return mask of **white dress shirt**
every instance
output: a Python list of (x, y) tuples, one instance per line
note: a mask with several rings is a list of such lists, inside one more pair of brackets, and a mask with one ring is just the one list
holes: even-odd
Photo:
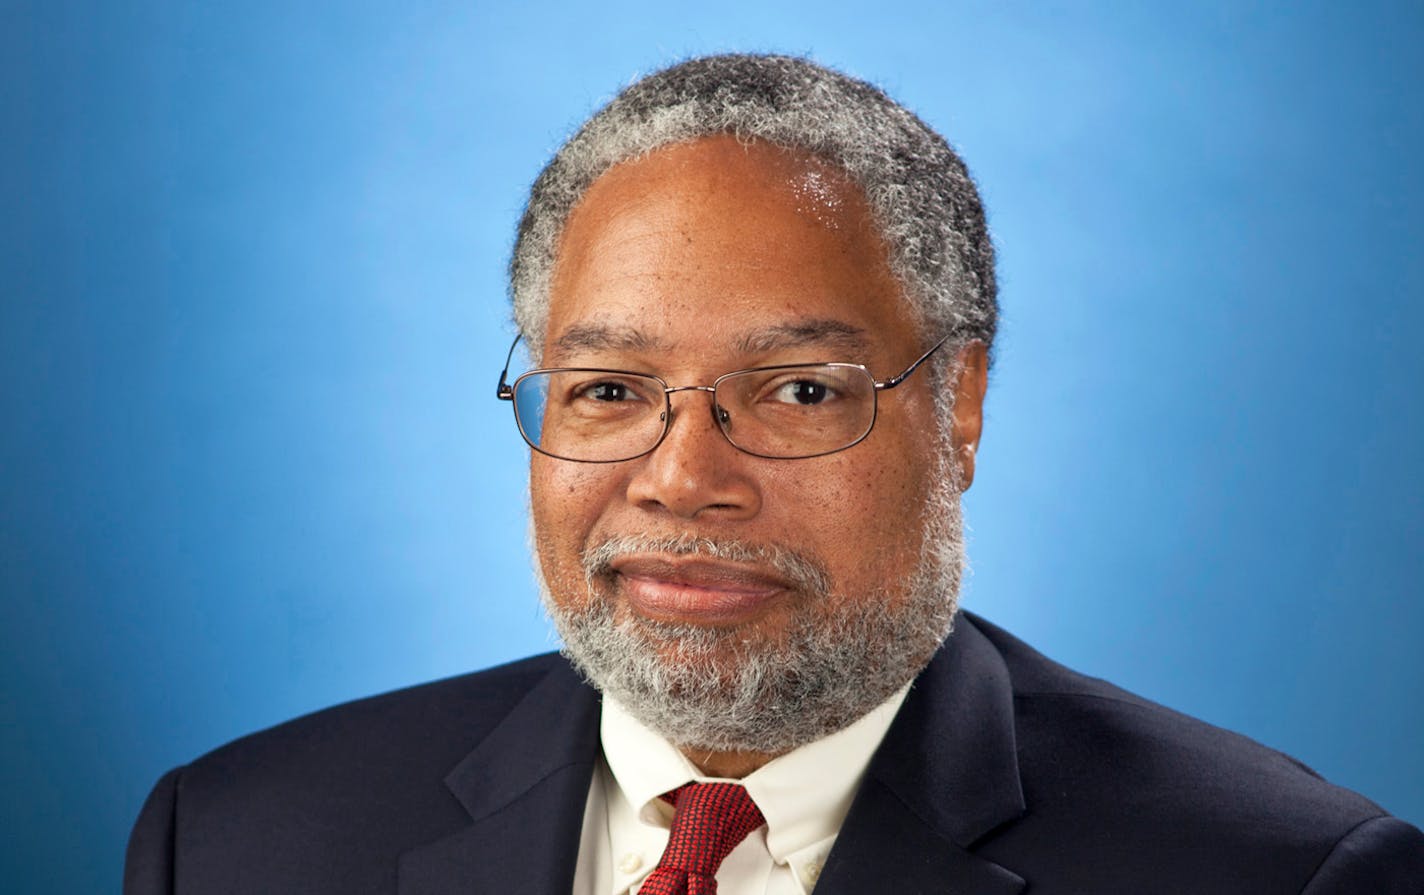
[(573, 890), (574, 895), (632, 895), (656, 866), (667, 843), (673, 809), (659, 796), (688, 782), (730, 782), (743, 784), (768, 823), (748, 836), (725, 858), (716, 875), (720, 895), (809, 895), (836, 838), (866, 768), (909, 689), (908, 683), (888, 700), (845, 729), (780, 756), (739, 781), (704, 776), (676, 748), (635, 719), (613, 699), (604, 695), (601, 728), (603, 755), (595, 770), (588, 795)]

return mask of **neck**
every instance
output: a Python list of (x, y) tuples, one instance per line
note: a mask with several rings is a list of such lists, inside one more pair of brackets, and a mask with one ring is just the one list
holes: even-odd
[(777, 756), (777, 754), (753, 752), (719, 752), (680, 747), (682, 754), (705, 775), (729, 779), (741, 779), (763, 766)]

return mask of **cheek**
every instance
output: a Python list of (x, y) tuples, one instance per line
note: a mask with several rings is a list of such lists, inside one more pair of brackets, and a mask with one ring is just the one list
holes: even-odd
[(607, 500), (609, 475), (599, 475), (603, 470), (599, 464), (578, 464), (555, 460), (536, 454), (530, 463), (530, 488), (531, 506), (536, 524), (549, 527), (549, 532), (577, 529), (580, 520), (595, 510), (599, 502)]
[(577, 464), (554, 460), (536, 454), (530, 464), (530, 505), (536, 539), (535, 545), (544, 574), (556, 594), (567, 592), (572, 583), (582, 582), (583, 576), (580, 555), (592, 532), (617, 492), (617, 478), (607, 467), (594, 464)]
[(917, 524), (923, 505), (923, 488), (914, 476), (906, 475), (907, 469), (882, 467), (865, 472), (855, 484), (857, 491), (850, 496), (847, 509), (854, 508), (849, 521), (855, 528), (856, 536), (882, 550), (916, 540)]
[(901, 556), (917, 556), (919, 523), (924, 501), (924, 489), (916, 468), (878, 456), (856, 457), (854, 449), (843, 456), (856, 462), (839, 461), (834, 467), (788, 476), (778, 482), (779, 516), (795, 542), (799, 537), (814, 537), (814, 547), (824, 561), (838, 568), (837, 580), (853, 580), (884, 573), (882, 563), (895, 564)]
[(784, 492), (796, 495), (799, 506), (796, 516), (804, 520), (821, 520), (819, 552), (832, 569), (835, 578), (849, 594), (891, 591), (919, 564), (932, 465), (921, 451), (868, 451), (858, 457), (854, 449), (844, 456), (855, 461), (823, 477), (813, 477), (823, 485)]

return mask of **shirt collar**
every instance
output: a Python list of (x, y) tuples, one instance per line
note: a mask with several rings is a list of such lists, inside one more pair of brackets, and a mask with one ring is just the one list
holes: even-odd
[(737, 782), (745, 786), (767, 820), (767, 848), (775, 862), (784, 863), (802, 851), (838, 834), (868, 763), (911, 687), (908, 683), (887, 700), (843, 730), (797, 748), (773, 760), (740, 781), (726, 781), (701, 774), (674, 746), (633, 717), (616, 699), (604, 694), (601, 727), (602, 747), (613, 778), (642, 823), (666, 828), (670, 823), (671, 809), (659, 796), (688, 782)]

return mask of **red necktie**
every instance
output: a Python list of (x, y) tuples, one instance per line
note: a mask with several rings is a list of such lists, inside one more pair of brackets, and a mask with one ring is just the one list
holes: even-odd
[(639, 890), (639, 895), (716, 895), (715, 873), (721, 862), (746, 836), (765, 822), (761, 812), (741, 785), (729, 783), (693, 784), (683, 785), (664, 796), (676, 809), (667, 846), (658, 865)]

